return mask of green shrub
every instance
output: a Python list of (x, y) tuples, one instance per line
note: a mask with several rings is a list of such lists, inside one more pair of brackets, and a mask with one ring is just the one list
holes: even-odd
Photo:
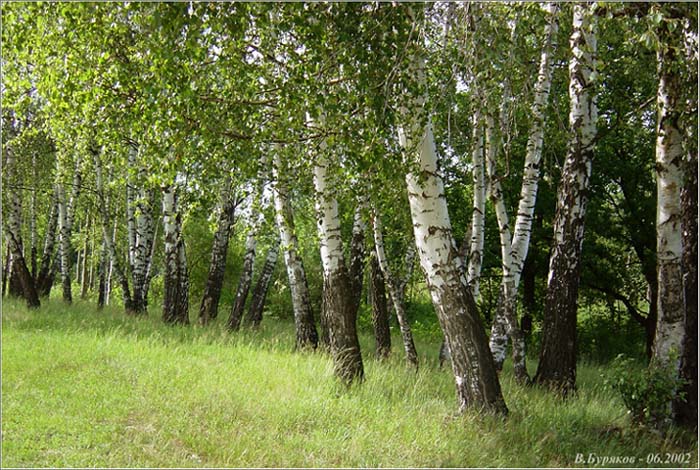
[(605, 381), (606, 386), (619, 393), (630, 415), (633, 424), (651, 427), (655, 429), (664, 429), (668, 423), (670, 415), (670, 404), (684, 383), (679, 377), (673, 364), (677, 361), (673, 360), (666, 364), (654, 364), (640, 369), (639, 363), (621, 354), (612, 363), (612, 371)]

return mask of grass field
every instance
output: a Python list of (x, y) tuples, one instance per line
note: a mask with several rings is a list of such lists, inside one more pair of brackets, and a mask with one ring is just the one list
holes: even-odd
[(27, 311), (20, 303), (5, 300), (2, 310), (2, 467), (314, 467), (497, 467), (582, 466), (575, 458), (587, 460), (594, 454), (599, 460), (583, 466), (597, 466), (605, 456), (635, 458), (635, 464), (606, 464), (612, 466), (646, 467), (648, 457), (690, 453), (690, 462), (666, 466), (697, 467), (697, 436), (675, 432), (665, 437), (631, 427), (620, 399), (602, 387), (601, 366), (579, 365), (579, 394), (564, 402), (538, 389), (520, 387), (513, 382), (507, 365), (501, 379), (510, 414), (507, 419), (470, 414), (456, 415), (456, 400), (450, 372), (438, 369), (434, 359), (439, 345), (417, 337), (417, 345), (424, 364), (418, 374), (405, 368), (394, 337), (395, 357), (383, 364), (373, 359), (371, 336), (363, 334), (366, 382), (345, 391), (334, 381), (329, 357), (320, 353), (294, 353), (292, 323), (265, 320), (260, 331), (230, 335), (222, 328), (223, 321), (209, 328), (163, 326), (155, 312), (148, 318), (125, 317), (118, 308), (95, 311), (93, 304), (77, 303), (69, 308), (57, 301), (46, 302), (38, 311)]

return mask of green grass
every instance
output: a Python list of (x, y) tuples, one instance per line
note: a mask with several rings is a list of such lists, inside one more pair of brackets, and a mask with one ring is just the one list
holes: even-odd
[(646, 466), (647, 454), (690, 452), (693, 458), (687, 466), (697, 466), (697, 442), (695, 436), (676, 432), (664, 438), (630, 426), (622, 402), (602, 387), (600, 366), (581, 364), (579, 371), (580, 391), (575, 397), (564, 402), (537, 388), (523, 388), (512, 382), (509, 368), (500, 376), (510, 413), (507, 419), (472, 414), (456, 415), (456, 401), (450, 372), (437, 369), (435, 358), (439, 344), (418, 338), (417, 348), (424, 353), (422, 370), (416, 374), (403, 366), (398, 337), (394, 338), (395, 357), (382, 364), (372, 358), (372, 339), (363, 332), (366, 381), (345, 391), (334, 381), (329, 356), (319, 353), (294, 353), (292, 323), (265, 319), (261, 331), (227, 335), (220, 322), (209, 328), (164, 326), (153, 312), (149, 318), (125, 317), (118, 308), (96, 311), (92, 304), (79, 303), (67, 308), (58, 301), (47, 301), (38, 311), (28, 311), (18, 302), (5, 300), (2, 315), (2, 467), (268, 467), (386, 467), (416, 467), (575, 466), (576, 454), (642, 457), (642, 461), (630, 466)]

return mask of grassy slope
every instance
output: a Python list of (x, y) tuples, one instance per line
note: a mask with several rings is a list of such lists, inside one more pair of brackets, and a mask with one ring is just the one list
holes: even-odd
[[(648, 453), (692, 452), (692, 464), (697, 467), (697, 441), (678, 435), (665, 439), (629, 428), (622, 403), (600, 386), (600, 369), (582, 364), (579, 371), (580, 392), (575, 398), (563, 403), (543, 391), (515, 385), (507, 368), (501, 379), (511, 413), (507, 420), (473, 415), (454, 416), (456, 403), (450, 373), (438, 370), (431, 358), (418, 374), (405, 370), (399, 353), (386, 364), (371, 359), (371, 338), (362, 337), (367, 381), (345, 392), (333, 381), (330, 360), (323, 354), (294, 354), (291, 323), (266, 321), (261, 331), (228, 336), (219, 324), (207, 329), (163, 326), (157, 318), (126, 318), (118, 309), (96, 312), (91, 304), (79, 304), (67, 309), (57, 301), (48, 302), (37, 312), (27, 312), (18, 302), (4, 301), (2, 319), (2, 466), (203, 467), (298, 466), (433, 466), (573, 466), (576, 453), (642, 457), (641, 467)], [(419, 341), (417, 347), (434, 359), (438, 345)]]

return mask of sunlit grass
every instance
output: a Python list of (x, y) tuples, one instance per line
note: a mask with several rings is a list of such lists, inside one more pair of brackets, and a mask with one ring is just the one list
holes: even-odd
[(579, 372), (579, 394), (564, 402), (541, 390), (516, 385), (507, 366), (501, 378), (510, 413), (507, 419), (472, 414), (457, 415), (453, 384), (448, 370), (438, 371), (435, 358), (439, 344), (417, 340), (423, 366), (417, 374), (403, 365), (398, 335), (394, 340), (395, 357), (383, 364), (373, 359), (371, 338), (363, 334), (366, 381), (346, 391), (334, 381), (329, 356), (319, 353), (295, 353), (291, 323), (266, 319), (261, 330), (227, 334), (221, 321), (209, 328), (164, 326), (154, 312), (147, 318), (125, 317), (117, 307), (98, 312), (92, 304), (78, 303), (69, 308), (57, 301), (46, 302), (39, 311), (27, 311), (19, 302), (5, 301), (2, 316), (2, 466), (199, 467), (388, 467), (574, 466), (577, 453), (604, 456), (635, 456), (643, 459), (632, 466), (645, 466), (648, 453), (692, 452), (691, 466), (697, 466), (697, 443), (693, 436), (677, 434), (664, 438), (630, 427), (623, 406), (613, 393), (601, 388), (600, 368), (582, 363)]

